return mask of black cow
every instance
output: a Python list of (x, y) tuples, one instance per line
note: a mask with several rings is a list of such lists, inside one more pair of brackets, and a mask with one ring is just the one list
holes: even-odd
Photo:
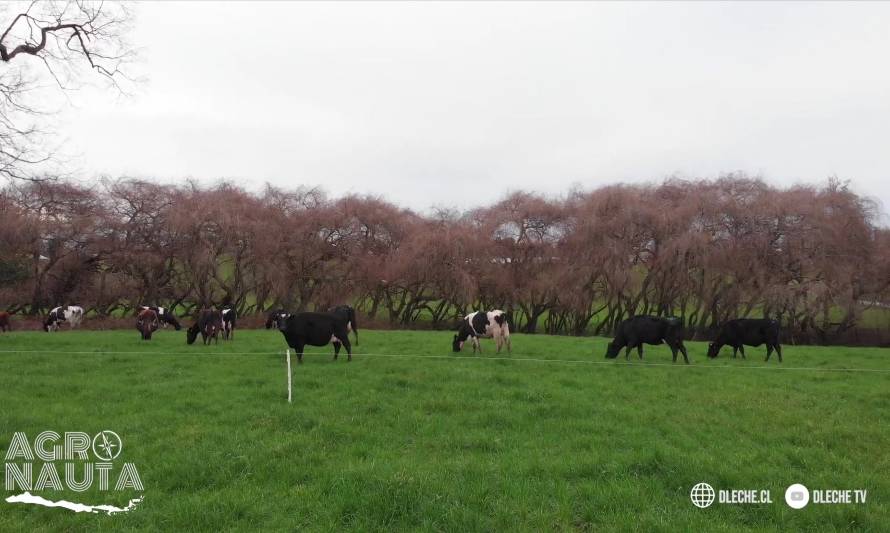
[(317, 346), (325, 346), (330, 342), (334, 341), (334, 361), (338, 358), (341, 344), (346, 349), (349, 361), (352, 361), (351, 346), (348, 335), (347, 321), (342, 317), (329, 313), (304, 312), (290, 315), (277, 322), (278, 328), (284, 336), (288, 345), (296, 351), (298, 362), (302, 363), (303, 352), (306, 345)]
[(354, 308), (348, 305), (338, 305), (327, 310), (328, 313), (344, 318), (347, 322), (347, 329), (355, 334), (355, 343), (357, 347), (359, 344), (357, 322)]
[(678, 349), (682, 354), (687, 365), (689, 362), (687, 352), (683, 342), (684, 330), (682, 320), (674, 317), (635, 316), (622, 322), (617, 329), (615, 337), (608, 346), (605, 358), (612, 359), (617, 357), (622, 347), (626, 347), (625, 355), (628, 360), (630, 350), (636, 346), (641, 361), (643, 352), (643, 344), (658, 345), (666, 342), (671, 349), (673, 357), (673, 362), (676, 362)]
[(181, 325), (177, 318), (169, 308), (154, 306), (141, 306), (139, 310), (144, 310), (149, 309), (157, 313), (160, 324), (165, 328), (168, 324), (173, 326), (176, 331), (181, 330)]
[(159, 325), (159, 320), (158, 313), (151, 309), (143, 309), (137, 316), (136, 328), (141, 334), (142, 340), (151, 340), (152, 333), (158, 329)]
[(767, 350), (766, 361), (768, 361), (774, 348), (781, 364), (782, 360), (781, 347), (779, 343), (780, 326), (778, 321), (771, 319), (735, 319), (727, 322), (722, 326), (714, 342), (709, 343), (708, 354), (709, 358), (716, 358), (724, 345), (733, 346), (733, 359), (739, 350), (745, 359), (744, 345), (757, 347), (766, 343)]
[(236, 325), (237, 314), (234, 308), (225, 308), (221, 310), (222, 330), (224, 340), (234, 340), (234, 332)]
[(279, 321), (286, 319), (289, 315), (289, 313), (282, 309), (279, 309), (274, 311), (269, 312), (265, 324), (265, 329), (271, 329), (278, 326)]
[(214, 309), (202, 309), (199, 313), (194, 324), (187, 329), (187, 344), (192, 345), (200, 332), (203, 342), (206, 346), (213, 339), (218, 345), (218, 336), (219, 332), (222, 328), (222, 320), (220, 312)]

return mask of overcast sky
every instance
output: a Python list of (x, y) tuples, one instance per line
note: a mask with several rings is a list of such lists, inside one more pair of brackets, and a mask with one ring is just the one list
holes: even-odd
[(890, 205), (890, 17), (890, 3), (712, 3), (334, 3), (250, 3), (139, 3), (133, 42), (143, 48), (139, 72), (150, 79), (133, 98), (116, 102), (107, 95), (82, 94), (77, 109), (64, 115), (61, 130), (86, 173), (154, 177), (164, 181), (232, 179), (247, 187), (321, 185), (331, 194), (372, 193), (422, 211), (435, 204), (465, 208), (493, 201), (506, 189), (529, 189), (559, 195), (574, 185), (589, 188), (621, 181), (652, 181), (672, 174), (704, 178), (735, 170), (761, 175), (774, 184), (822, 183), (829, 174), (852, 180), (855, 189)]

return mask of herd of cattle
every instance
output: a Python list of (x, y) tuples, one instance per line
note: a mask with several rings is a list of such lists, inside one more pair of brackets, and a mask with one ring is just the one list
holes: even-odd
[[(352, 361), (352, 348), (348, 335), (352, 331), (358, 346), (358, 329), (355, 310), (347, 305), (340, 305), (323, 312), (309, 312), (289, 313), (281, 309), (269, 313), (265, 325), (267, 329), (277, 328), (283, 335), (288, 345), (294, 349), (301, 364), (305, 346), (323, 346), (333, 343), (335, 361), (342, 347), (346, 349), (348, 360)], [(614, 339), (608, 344), (605, 358), (616, 359), (624, 347), (626, 361), (632, 349), (636, 349), (639, 359), (643, 358), (643, 344), (655, 345), (667, 344), (676, 363), (678, 351), (688, 365), (689, 359), (685, 346), (683, 321), (678, 318), (641, 315), (630, 318), (619, 324)], [(768, 362), (774, 350), (781, 364), (780, 327), (778, 321), (771, 319), (734, 319), (722, 325), (714, 341), (709, 343), (707, 356), (715, 359), (724, 345), (733, 347), (733, 359), (740, 353), (745, 358), (744, 346), (766, 345)], [(469, 338), (474, 352), (483, 352), (479, 338), (494, 338), (498, 354), (504, 347), (511, 352), (510, 330), (508, 316), (503, 310), (472, 312), (462, 319), (452, 342), (452, 350), (459, 353)], [(234, 340), (237, 316), (236, 310), (230, 306), (201, 308), (192, 325), (187, 330), (186, 341), (191, 346), (200, 334), (205, 345), (214, 342), (218, 344), (220, 335), (226, 340)], [(169, 308), (144, 306), (138, 309), (136, 327), (143, 340), (149, 340), (157, 329), (171, 325), (178, 331), (182, 326)], [(43, 329), (48, 332), (57, 330), (66, 322), (72, 330), (79, 325), (85, 315), (82, 307), (69, 305), (53, 308), (44, 320)], [(9, 313), (0, 311), (0, 331), (10, 331)]]

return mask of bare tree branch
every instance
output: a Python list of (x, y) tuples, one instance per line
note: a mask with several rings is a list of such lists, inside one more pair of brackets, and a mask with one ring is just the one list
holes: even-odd
[[(93, 79), (102, 80), (118, 94), (127, 95), (129, 87), (138, 81), (126, 71), (136, 55), (126, 39), (132, 17), (128, 4), (75, 0), (63, 1), (33, 1), (19, 5), (18, 9), (5, 5), (6, 11), (14, 14), (0, 35), (0, 176), (31, 181), (41, 179), (47, 163), (62, 164), (58, 157), (59, 151), (51, 147), (52, 129), (46, 121), (56, 110), (47, 108), (49, 102), (72, 105), (69, 95)], [(89, 72), (98, 73), (98, 77), (90, 76)]]

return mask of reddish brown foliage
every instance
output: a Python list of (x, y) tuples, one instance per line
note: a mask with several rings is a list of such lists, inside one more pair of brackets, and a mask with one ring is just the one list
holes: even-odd
[(683, 315), (689, 327), (704, 332), (729, 318), (765, 314), (780, 319), (798, 340), (829, 342), (854, 332), (865, 308), (890, 300), (890, 232), (875, 225), (876, 207), (834, 180), (823, 187), (776, 188), (743, 176), (728, 176), (715, 181), (669, 180), (654, 186), (612, 186), (552, 200), (522, 191), (465, 214), (443, 211), (425, 217), (377, 198), (352, 196), (331, 201), (314, 188), (286, 191), (270, 188), (259, 196), (225, 183), (207, 189), (192, 183), (174, 187), (133, 180), (108, 181), (98, 188), (55, 182), (15, 184), (0, 195), (0, 302), (5, 309), (35, 315), (61, 303), (77, 303), (101, 317), (118, 316), (146, 303), (169, 305), (182, 315), (211, 303), (232, 303), (242, 316), (274, 308), (319, 309), (351, 300), (369, 320), (409, 327), (429, 322), (433, 327), (450, 327), (455, 318), (477, 307), (511, 309), (516, 329), (557, 333), (607, 332), (621, 319), (642, 313)]

